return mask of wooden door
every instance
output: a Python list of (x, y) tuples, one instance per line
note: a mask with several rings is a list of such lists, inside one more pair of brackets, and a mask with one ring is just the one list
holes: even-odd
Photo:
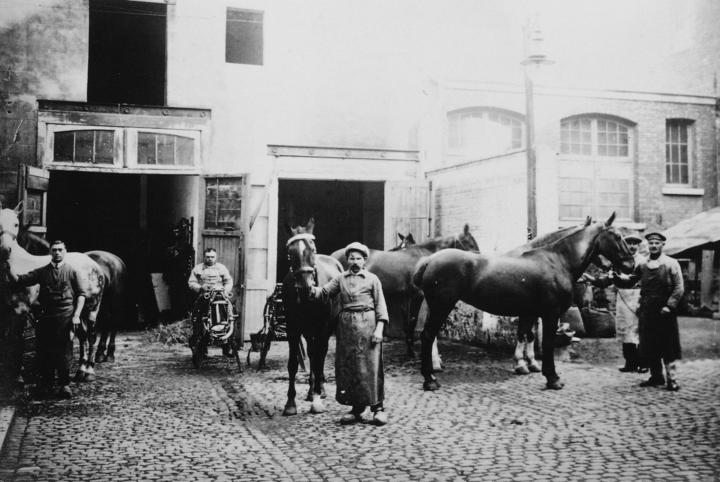
[(414, 180), (412, 181), (389, 181), (385, 183), (385, 234), (384, 239), (385, 249), (391, 248), (397, 244), (397, 232), (406, 235), (411, 232), (418, 243), (427, 239), (429, 235), (429, 183), (425, 180)]
[(201, 232), (200, 248), (197, 254), (198, 262), (202, 261), (203, 253), (206, 248), (214, 248), (217, 252), (217, 260), (227, 267), (233, 279), (234, 289), (235, 308), (240, 317), (238, 336), (242, 335), (244, 326), (243, 307), (245, 295), (245, 250), (247, 206), (247, 176), (232, 176), (218, 175), (216, 176), (205, 176), (203, 220)]
[(24, 226), (27, 226), (29, 231), (44, 237), (47, 229), (47, 193), (49, 186), (49, 171), (36, 167), (20, 164), (18, 171), (18, 200), (22, 202), (22, 208), (21, 221)]

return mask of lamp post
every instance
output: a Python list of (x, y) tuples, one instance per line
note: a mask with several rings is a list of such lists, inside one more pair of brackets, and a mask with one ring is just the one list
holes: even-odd
[(537, 189), (535, 137), (534, 94), (533, 76), (541, 66), (553, 63), (548, 57), (544, 50), (544, 38), (536, 19), (528, 22), (524, 29), (525, 51), (525, 58), (521, 63), (524, 67), (524, 83), (526, 107), (526, 152), (527, 174), (527, 235), (530, 240), (537, 236)]

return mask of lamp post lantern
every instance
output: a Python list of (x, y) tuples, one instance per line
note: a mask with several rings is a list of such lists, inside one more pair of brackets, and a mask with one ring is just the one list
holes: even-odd
[(554, 63), (548, 57), (544, 49), (544, 40), (542, 32), (536, 21), (528, 23), (524, 29), (525, 51), (525, 58), (521, 63), (524, 67), (524, 84), (526, 108), (526, 136), (527, 204), (527, 235), (530, 240), (537, 236), (537, 189), (535, 137), (534, 93), (533, 76), (540, 66)]

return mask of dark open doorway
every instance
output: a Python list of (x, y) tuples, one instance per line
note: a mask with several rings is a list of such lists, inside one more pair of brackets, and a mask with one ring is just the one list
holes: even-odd
[(285, 244), (288, 238), (286, 224), (293, 226), (306, 223), (311, 216), (315, 219), (315, 231), (318, 253), (329, 254), (353, 241), (360, 241), (374, 249), (383, 249), (384, 223), (384, 183), (380, 182), (290, 180), (280, 180), (279, 185), (277, 259), (277, 279), (281, 280), (289, 269), (285, 253)]
[[(130, 277), (135, 303), (140, 309), (144, 322), (149, 323), (156, 321), (157, 312), (150, 274), (163, 272), (164, 253), (172, 243), (172, 227), (183, 217), (188, 218), (192, 217), (192, 191), (197, 188), (197, 176), (117, 174), (53, 171), (50, 176), (48, 195), (47, 237), (51, 240), (60, 239), (66, 241), (69, 251), (85, 252), (91, 250), (105, 250), (117, 255), (126, 263)], [(131, 319), (127, 325), (134, 324)]]
[(166, 4), (138, 2), (123, 0), (90, 0), (88, 85), (87, 96), (88, 102), (141, 104), (146, 105), (165, 105), (166, 64), (166, 23), (167, 9)]

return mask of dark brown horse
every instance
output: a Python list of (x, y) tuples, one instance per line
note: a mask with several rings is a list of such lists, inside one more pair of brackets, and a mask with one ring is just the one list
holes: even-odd
[(313, 236), (314, 221), (312, 217), (306, 225), (288, 229), (291, 238), (287, 241), (287, 252), (290, 265), (290, 271), (283, 281), (283, 290), (282, 297), (285, 309), (289, 350), (288, 367), (289, 383), (288, 396), (283, 415), (295, 415), (297, 411), (295, 400), (296, 395), (295, 378), (297, 373), (301, 336), (305, 338), (310, 365), (310, 387), (307, 398), (312, 401), (310, 413), (323, 413), (325, 409), (322, 399), (324, 395), (324, 363), (328, 348), (328, 340), (333, 331), (337, 312), (336, 304), (310, 300), (306, 293), (313, 286), (322, 286), (342, 272), (342, 267), (338, 261), (330, 256), (317, 254)]
[[(595, 255), (601, 254), (610, 260), (620, 272), (629, 273), (634, 269), (634, 261), (621, 235), (612, 225), (615, 217), (614, 212), (607, 221), (589, 224), (549, 244), (514, 255), (487, 256), (450, 249), (436, 253), (419, 264), (413, 278), (414, 283), (423, 290), (428, 306), (428, 317), (422, 335), (422, 358), (421, 369), (424, 379), (424, 390), (436, 390), (440, 386), (432, 372), (431, 347), (443, 322), (459, 300), (496, 315), (542, 317), (543, 333), (556, 333), (559, 316), (571, 305), (573, 284), (585, 270)], [(542, 341), (543, 357), (542, 371), (546, 378), (548, 388), (559, 389), (563, 387), (554, 367), (554, 336), (544, 336)]]
[[(530, 316), (519, 316), (516, 346), (514, 354), (514, 359), (516, 363), (514, 370), (518, 374), (528, 374), (532, 372), (540, 372), (541, 369), (535, 358), (534, 351), (534, 338), (533, 328), (539, 318)], [(573, 226), (557, 230), (553, 232), (536, 237), (529, 242), (510, 251), (505, 253), (506, 256), (518, 256), (528, 250), (544, 246), (564, 237), (571, 233), (591, 224), (591, 217), (588, 216), (583, 226)]]
[[(454, 236), (439, 237), (396, 251), (379, 251), (369, 257), (365, 268), (374, 274), (380, 279), (390, 314), (391, 318), (397, 318), (398, 313), (405, 333), (408, 355), (414, 356), (413, 346), (415, 329), (417, 324), (417, 319), (423, 300), (422, 292), (413, 284), (412, 277), (418, 263), (421, 259), (439, 251), (443, 249), (452, 248), (468, 251), (480, 251), (476, 241), (470, 232), (469, 225), (465, 224), (462, 233)], [(396, 323), (398, 319), (391, 319), (390, 323)]]

